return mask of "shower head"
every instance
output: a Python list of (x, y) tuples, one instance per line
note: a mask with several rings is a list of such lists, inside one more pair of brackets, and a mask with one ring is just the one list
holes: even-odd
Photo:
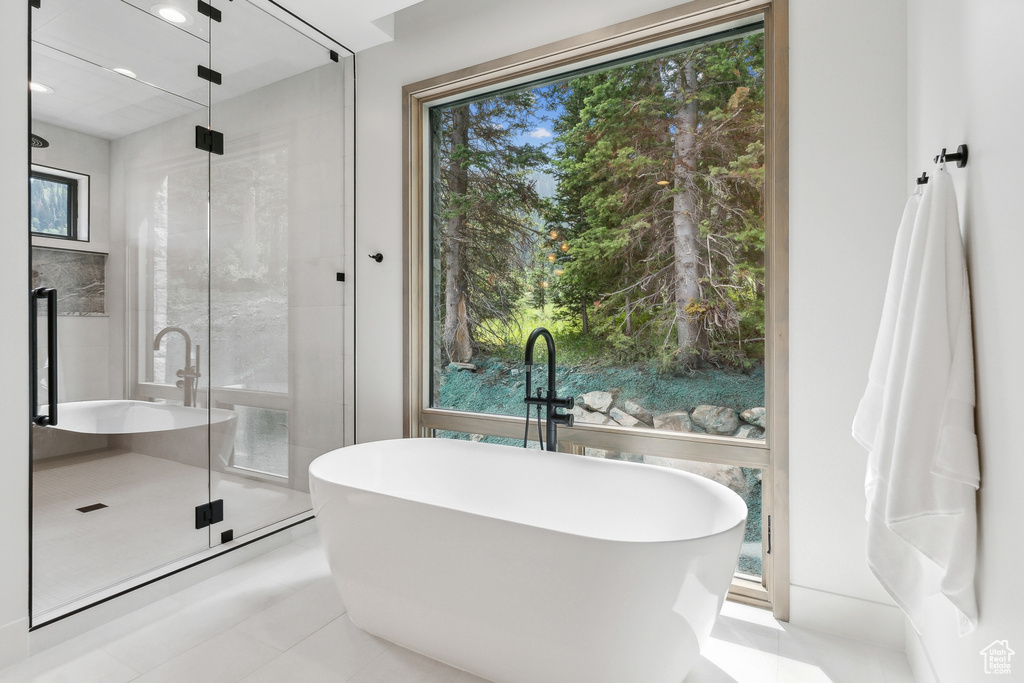
[(50, 143), (46, 139), (34, 134), (30, 134), (30, 143), (32, 148), (44, 148), (48, 147)]

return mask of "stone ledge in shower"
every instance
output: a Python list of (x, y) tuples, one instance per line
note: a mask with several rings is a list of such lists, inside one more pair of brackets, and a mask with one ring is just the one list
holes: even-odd
[(101, 253), (32, 246), (32, 287), (52, 287), (58, 290), (58, 314), (62, 316), (105, 316), (105, 270), (107, 254)]

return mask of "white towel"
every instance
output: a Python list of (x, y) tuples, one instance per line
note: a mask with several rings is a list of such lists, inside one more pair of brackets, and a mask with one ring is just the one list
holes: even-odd
[(867, 450), (871, 451), (882, 412), (882, 399), (889, 367), (892, 340), (895, 331), (900, 299), (898, 295), (906, 273), (907, 261), (914, 224), (920, 204), (924, 186), (919, 185), (908, 200), (898, 229), (879, 329), (868, 375), (868, 386), (857, 409), (853, 424), (853, 436)]
[(977, 534), (975, 493), (979, 483), (978, 455), (973, 413), (975, 396), (969, 289), (955, 194), (949, 174), (940, 167), (932, 177), (915, 211), (913, 196), (908, 204), (897, 240), (881, 322), (869, 373), (869, 383), (854, 420), (854, 437), (869, 450), (866, 484), (869, 565), (878, 579), (920, 632), (926, 604), (940, 594), (953, 605), (961, 635), (973, 630), (977, 622), (974, 582)]

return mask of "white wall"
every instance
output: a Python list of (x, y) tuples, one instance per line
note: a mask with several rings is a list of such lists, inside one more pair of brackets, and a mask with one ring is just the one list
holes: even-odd
[[(50, 141), (50, 147), (32, 149), (32, 163), (88, 175), (89, 211), (89, 240), (84, 242), (33, 237), (32, 245), (58, 249), (82, 250), (109, 253), (110, 213), (110, 141), (40, 121), (32, 121), (32, 132)], [(60, 372), (60, 401), (71, 401), (120, 398), (120, 384), (111, 383), (110, 360), (110, 307), (105, 315), (61, 315), (58, 321)], [(111, 284), (109, 258), (104, 290), (109, 291)], [(45, 332), (39, 335), (40, 348), (45, 348)], [(116, 387), (117, 395), (110, 393)]]
[(0, 386), (4, 387), (0, 409), (0, 472), (0, 548), (0, 668), (26, 656), (28, 649), (28, 483), (29, 479), (28, 364), (28, 208), (27, 185), (29, 157), (27, 143), (28, 132), (27, 107), (27, 3), (4, 3), (0, 11), (0, 158), (0, 270), (0, 317), (4, 322), (5, 333), (0, 336), (0, 355), (9, 362), (0, 363)]
[(109, 252), (110, 202), (109, 171), (110, 167), (110, 141), (51, 124), (33, 120), (32, 132), (45, 138), (51, 145), (46, 148), (32, 148), (32, 163), (77, 173), (89, 175), (89, 240), (82, 242), (33, 237), (33, 245), (64, 249), (80, 249), (104, 253)]
[(980, 537), (976, 580), (980, 622), (975, 632), (961, 639), (948, 612), (936, 612), (918, 642), (911, 632), (908, 652), (922, 682), (931, 674), (944, 683), (985, 679), (980, 651), (995, 640), (1007, 640), (1017, 656), (1011, 661), (1016, 676), (1003, 676), (1009, 680), (1024, 679), (1024, 596), (1020, 586), (1020, 487), (1024, 474), (1017, 409), (1024, 380), (1024, 368), (1019, 359), (1024, 330), (1020, 303), (1021, 256), (1024, 252), (1024, 229), (1019, 205), (1024, 134), (1021, 119), (1024, 103), (1019, 66), (1020, 29), (1024, 26), (1024, 5), (1016, 0), (909, 0), (909, 172), (918, 174), (933, 167), (931, 159), (942, 148), (968, 143), (971, 157), (966, 168), (949, 167), (957, 192), (971, 281), (977, 394), (976, 427), (979, 439), (982, 479), (978, 499)]
[[(903, 644), (903, 619), (868, 571), (864, 554), (865, 533), (863, 483), (866, 455), (850, 437), (850, 423), (864, 384), (897, 225), (906, 196), (906, 9), (903, 1), (791, 0), (791, 415), (792, 621), (898, 645)], [(669, 0), (647, 0), (635, 3), (527, 0), (511, 3), (481, 3), (462, 0), (429, 0), (397, 14), (395, 41), (358, 55), (357, 255), (382, 251), (386, 260), (378, 265), (361, 256), (357, 294), (357, 437), (361, 442), (402, 435), (402, 303), (401, 86), (678, 4)]]
[[(851, 437), (851, 421), (865, 384), (896, 232), (908, 191), (909, 172), (906, 165), (906, 6), (904, 1), (791, 0), (791, 130), (790, 231), (791, 541), (792, 621), (895, 645), (902, 643), (903, 618), (867, 568), (864, 481), (867, 454)], [(841, 600), (835, 596), (852, 596), (859, 601)]]

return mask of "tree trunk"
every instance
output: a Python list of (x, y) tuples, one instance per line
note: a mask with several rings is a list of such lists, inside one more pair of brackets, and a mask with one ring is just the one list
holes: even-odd
[(581, 298), (581, 310), (582, 332), (585, 336), (589, 334), (588, 305), (587, 299), (585, 296)]
[(693, 180), (697, 159), (695, 133), (697, 126), (697, 104), (688, 97), (697, 87), (696, 72), (692, 62), (686, 62), (680, 70), (680, 81), (676, 97), (678, 104), (675, 117), (675, 134), (673, 156), (674, 195), (673, 200), (673, 233), (676, 321), (680, 359), (689, 366), (699, 358), (699, 320), (685, 309), (700, 298), (700, 285), (699, 280), (700, 264), (699, 253), (700, 243), (699, 228), (696, 219), (696, 201)]
[(625, 298), (625, 334), (628, 336), (632, 336), (632, 322), (631, 318), (632, 314), (631, 299), (628, 295)]
[[(445, 244), (446, 275), (444, 339), (443, 343), (450, 360), (454, 362), (468, 362), (472, 356), (472, 344), (468, 321), (468, 296), (467, 287), (468, 279), (464, 245), (465, 241), (466, 215), (461, 210), (448, 217)], [(460, 151), (468, 148), (469, 128), (469, 114), (468, 105), (452, 109), (453, 122), (451, 136), (451, 145), (453, 160), (450, 171), (451, 175), (450, 188), (452, 202), (455, 206), (466, 195), (468, 188), (468, 170), (462, 163)]]

